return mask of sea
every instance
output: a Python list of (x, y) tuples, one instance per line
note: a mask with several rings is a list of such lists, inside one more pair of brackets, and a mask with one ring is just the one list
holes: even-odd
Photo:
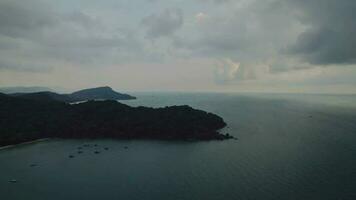
[(138, 200), (275, 200), (356, 200), (356, 95), (301, 94), (201, 93), (146, 92), (134, 94), (139, 99), (121, 102), (133, 106), (141, 106), (162, 107), (174, 105), (187, 105), (217, 114), (225, 120), (228, 126), (220, 131), (234, 136), (238, 140), (212, 141), (111, 140), (82, 140), (52, 139), (35, 143), (20, 145), (0, 150), (0, 200), (7, 200)]

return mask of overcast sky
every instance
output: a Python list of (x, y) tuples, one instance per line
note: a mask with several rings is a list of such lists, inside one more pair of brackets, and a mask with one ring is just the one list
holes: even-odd
[(73, 89), (109, 85), (118, 90), (129, 91), (157, 91), (161, 90), (184, 91), (239, 91), (356, 93), (356, 0), (100, 0), (0, 0), (0, 86), (43, 86)]

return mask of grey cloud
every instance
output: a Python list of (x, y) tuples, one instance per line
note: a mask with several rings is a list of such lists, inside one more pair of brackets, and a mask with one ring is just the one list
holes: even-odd
[(212, 15), (202, 22), (196, 25), (197, 29), (197, 36), (186, 36), (176, 37), (174, 44), (179, 48), (185, 48), (190, 49), (194, 52), (219, 58), (224, 57), (228, 57), (239, 62), (264, 61), (277, 54), (280, 48), (284, 47), (294, 36), (297, 20), (293, 18), (293, 14), (289, 9), (285, 2), (267, 0), (263, 2), (252, 0), (242, 7), (230, 6), (226, 14), (220, 15)]
[[(80, 11), (62, 12), (53, 9), (48, 3), (48, 1), (36, 0), (0, 0), (0, 59), (3, 60), (1, 69), (21, 71), (46, 71), (56, 64), (66, 64), (70, 63), (88, 66), (100, 63), (102, 65), (115, 63), (133, 59), (137, 55), (142, 55), (142, 44), (137, 35), (128, 29), (124, 31), (114, 30), (110, 27), (106, 27), (99, 19), (92, 17)], [(9, 55), (15, 59), (7, 59)]]
[(84, 37), (76, 36), (73, 38), (64, 38), (59, 40), (51, 41), (46, 42), (46, 46), (41, 49), (41, 54), (51, 57), (55, 55), (57, 59), (79, 64), (97, 64), (104, 65), (109, 63), (112, 64), (119, 62), (121, 63), (126, 61), (132, 59), (139, 54), (142, 54), (142, 50), (139, 48), (143, 45), (135, 38), (130, 38), (129, 36), (117, 37), (100, 37), (94, 36), (86, 38)]
[(355, 21), (356, 17), (356, 1), (352, 0), (307, 0), (301, 0), (297, 1), (291, 1), (290, 4), (300, 10), (301, 14), (299, 17), (300, 21), (310, 27), (299, 36), (295, 44), (288, 47), (287, 52), (293, 55), (299, 56), (303, 59), (310, 63), (315, 64), (327, 65), (328, 64), (349, 64), (356, 63), (356, 25)]
[(37, 73), (46, 73), (51, 71), (52, 69), (47, 66), (45, 66), (42, 64), (38, 62), (33, 60), (29, 61), (20, 61), (10, 57), (8, 58), (0, 57), (0, 70), (20, 71), (26, 72)]
[(153, 39), (158, 38), (163, 36), (167, 36), (171, 35), (183, 25), (183, 11), (180, 9), (167, 9), (161, 13), (157, 14), (153, 14), (144, 18), (141, 23), (147, 28), (146, 36)]
[(12, 0), (2, 0), (0, 3), (0, 34), (5, 35), (11, 37), (25, 37), (31, 32), (39, 32), (43, 28), (52, 26), (56, 22), (56, 18), (50, 14), (48, 8), (39, 3), (39, 1), (33, 0), (24, 1)]
[(252, 62), (267, 63), (270, 67), (269, 73), (276, 73), (294, 70), (303, 70), (321, 65), (338, 64), (352, 64), (356, 63), (356, 24), (353, 19), (356, 19), (356, 1), (350, 0), (342, 0), (338, 1), (330, 0), (272, 0), (260, 1), (252, 0), (238, 6), (234, 7), (233, 4), (238, 2), (229, 2), (230, 11), (223, 15), (213, 15), (203, 22), (197, 25), (197, 36), (184, 35), (179, 37), (175, 37), (174, 44), (177, 48), (189, 49), (193, 55), (208, 56), (218, 59), (226, 57), (243, 64), (241, 68), (253, 68)]
[(101, 24), (100, 20), (99, 20), (96, 18), (89, 16), (86, 14), (80, 11), (72, 11), (74, 12), (63, 14), (62, 14), (61, 18), (62, 18), (64, 22), (68, 22), (73, 23), (77, 25), (80, 25), (89, 30), (94, 27), (94, 28)]
[(196, 0), (202, 3), (211, 2), (218, 4), (222, 4), (227, 3), (235, 0)]
[(230, 0), (214, 0), (214, 2), (219, 3), (224, 3), (232, 1)]

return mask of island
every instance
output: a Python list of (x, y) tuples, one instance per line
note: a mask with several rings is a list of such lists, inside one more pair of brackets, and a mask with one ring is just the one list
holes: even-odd
[(82, 103), (72, 104), (62, 101), (48, 99), (24, 98), (20, 96), (13, 96), (0, 93), (0, 146), (25, 142), (45, 138), (102, 138), (125, 139), (152, 139), (175, 140), (221, 140), (233, 138), (227, 134), (222, 134), (218, 131), (227, 125), (222, 118), (214, 114), (200, 110), (195, 109), (187, 105), (158, 108), (142, 107), (132, 107), (114, 100), (104, 100), (100, 101), (90, 100)]
[(29, 99), (43, 101), (59, 101), (68, 103), (72, 103), (77, 102), (89, 100), (129, 100), (136, 99), (136, 97), (126, 94), (121, 93), (114, 91), (111, 87), (105, 86), (103, 87), (91, 88), (77, 91), (70, 94), (60, 94), (50, 91), (41, 91), (21, 93), (10, 93), (9, 96), (20, 97), (25, 99)]

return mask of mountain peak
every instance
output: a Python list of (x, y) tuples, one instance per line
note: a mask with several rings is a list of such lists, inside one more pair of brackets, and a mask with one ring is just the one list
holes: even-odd
[(104, 86), (100, 87), (92, 88), (80, 90), (71, 94), (70, 95), (76, 99), (81, 100), (81, 99), (86, 100), (104, 99), (111, 100), (120, 100), (135, 99), (135, 97), (125, 94), (119, 93), (113, 90), (111, 87), (107, 86)]

